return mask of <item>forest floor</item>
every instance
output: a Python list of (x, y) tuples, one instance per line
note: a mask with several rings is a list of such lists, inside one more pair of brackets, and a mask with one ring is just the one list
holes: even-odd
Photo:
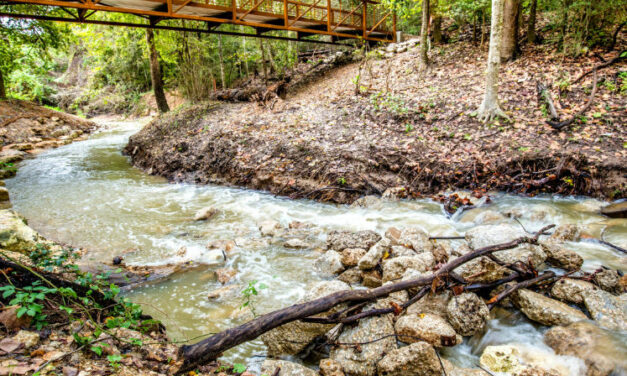
[[(418, 47), (374, 51), (369, 57), (333, 70), (320, 79), (269, 103), (205, 103), (184, 108), (157, 119), (131, 138), (125, 152), (131, 156), (135, 165), (174, 181), (226, 184), (266, 190), (279, 195), (348, 204), (361, 196), (389, 192), (397, 196), (420, 197), (449, 189), (496, 190), (528, 194), (549, 193), (584, 195), (614, 199), (626, 197), (627, 188), (627, 131), (625, 127), (627, 96), (625, 61), (598, 71), (596, 93), (592, 106), (570, 126), (558, 132), (545, 123), (548, 117), (537, 94), (537, 80), (548, 85), (562, 120), (576, 114), (587, 102), (593, 87), (592, 73), (575, 85), (575, 79), (601, 62), (600, 56), (609, 60), (618, 54), (599, 51), (574, 59), (557, 54), (551, 45), (525, 46), (518, 60), (501, 65), (500, 103), (510, 119), (481, 123), (475, 115), (483, 96), (487, 49), (460, 42), (433, 48), (430, 53), (431, 66), (425, 72), (418, 69)], [(616, 50), (622, 51), (627, 43), (623, 39)]]

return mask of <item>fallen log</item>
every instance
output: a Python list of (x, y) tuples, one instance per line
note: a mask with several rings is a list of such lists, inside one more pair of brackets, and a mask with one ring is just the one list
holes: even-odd
[(623, 60), (627, 59), (627, 50), (623, 50), (614, 58), (604, 63), (597, 65), (590, 70), (585, 72), (572, 82), (572, 84), (576, 84), (588, 75), (594, 73), (596, 74), (597, 71), (608, 67)]
[(538, 239), (545, 231), (554, 227), (556, 225), (550, 225), (543, 228), (532, 237), (524, 237), (505, 243), (486, 247), (475, 250), (457, 258), (442, 266), (431, 275), (386, 285), (372, 289), (340, 291), (321, 298), (284, 308), (258, 317), (251, 321), (236, 327), (225, 330), (195, 344), (181, 347), (180, 352), (183, 363), (178, 372), (179, 374), (189, 371), (218, 358), (225, 351), (245, 342), (255, 339), (262, 334), (280, 326), (296, 320), (301, 320), (328, 311), (339, 304), (348, 303), (361, 303), (385, 297), (394, 292), (425, 286), (430, 287), (436, 279), (444, 278), (456, 268), (474, 259), (500, 251), (510, 249), (524, 243), (537, 244)]

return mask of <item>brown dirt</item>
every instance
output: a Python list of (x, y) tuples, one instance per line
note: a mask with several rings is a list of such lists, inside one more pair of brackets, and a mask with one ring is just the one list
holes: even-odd
[[(599, 72), (599, 85), (595, 101), (585, 117), (567, 129), (556, 131), (546, 124), (536, 93), (536, 79), (553, 86), (552, 93), (563, 120), (584, 106), (592, 85), (592, 74), (578, 84), (566, 87), (558, 101), (558, 83), (571, 81), (600, 62), (593, 54), (577, 59), (568, 59), (554, 53), (552, 46), (524, 47), (522, 58), (502, 66), (500, 93), (503, 107), (512, 120), (502, 120), (484, 124), (476, 120), (475, 112), (482, 99), (484, 84), (483, 76), (487, 51), (463, 42), (432, 49), (430, 56), (433, 65), (426, 73), (417, 70), (418, 52), (416, 47), (399, 54), (378, 52), (379, 58), (351, 64), (332, 71), (323, 78), (269, 105), (205, 103), (182, 109), (157, 119), (131, 138), (126, 150), (135, 165), (174, 181), (227, 184), (265, 190), (290, 197), (345, 203), (367, 194), (383, 194), (388, 188), (403, 187), (403, 193), (415, 197), (448, 189), (494, 190), (529, 194), (546, 193), (573, 194), (615, 199), (625, 197), (627, 189), (627, 158), (625, 120), (626, 98), (624, 76), (624, 62)], [(359, 75), (362, 94), (356, 95), (354, 80)], [(615, 54), (602, 53), (608, 59)]]

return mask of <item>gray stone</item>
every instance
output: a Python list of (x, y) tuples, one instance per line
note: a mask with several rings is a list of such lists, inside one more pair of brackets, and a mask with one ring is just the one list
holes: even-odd
[[(465, 263), (454, 270), (454, 271), (469, 282), (480, 282), (489, 283), (494, 282), (504, 277), (510, 273), (508, 269), (499, 265), (487, 257), (480, 257)], [(464, 250), (462, 247), (458, 250)], [(453, 260), (452, 257), (449, 262)]]
[(568, 278), (564, 278), (556, 282), (551, 289), (551, 295), (556, 298), (563, 301), (578, 304), (583, 304), (583, 297), (582, 293), (585, 291), (599, 289), (591, 283), (581, 280)]
[(35, 248), (37, 244), (45, 241), (45, 239), (26, 224), (24, 219), (20, 217), (17, 213), (12, 210), (0, 210), (0, 247), (10, 251), (22, 253), (28, 253)]
[(377, 206), (381, 204), (381, 200), (378, 196), (368, 195), (370, 196), (365, 196), (360, 198), (353, 202), (350, 206), (352, 208), (356, 208), (360, 207), (365, 208), (369, 208)]
[(548, 326), (561, 325), (567, 325), (579, 321), (588, 319), (584, 313), (561, 302), (544, 296), (526, 289), (522, 289), (511, 295), (514, 303), (528, 318), (532, 320)]
[[(298, 353), (305, 349), (310, 342), (332, 329), (334, 325), (329, 324), (306, 323), (299, 321), (293, 321), (265, 333), (261, 335), (261, 339), (267, 347), (269, 356), (277, 356), (286, 354), (293, 355)], [(309, 287), (307, 295), (296, 303), (301, 303), (316, 299), (340, 291), (349, 290), (350, 286), (343, 282), (335, 280), (333, 281), (325, 281), (316, 283)], [(319, 315), (324, 316), (337, 311), (343, 309), (343, 304), (331, 310)]]
[(451, 362), (446, 359), (441, 359), (447, 376), (488, 376), (484, 370), (478, 369), (474, 369), (462, 368), (457, 366)]
[(362, 271), (355, 267), (348, 269), (341, 273), (338, 277), (339, 280), (349, 284), (357, 284), (361, 282), (362, 276)]
[(411, 305), (407, 308), (407, 314), (414, 314), (429, 313), (442, 316), (443, 317), (447, 317), (447, 307), (450, 299), (452, 295), (449, 290), (445, 290), (436, 294), (428, 294), (423, 297), (415, 303)]
[(284, 247), (287, 248), (296, 249), (300, 249), (311, 248), (310, 244), (307, 243), (300, 239), (294, 238), (288, 240), (284, 243)]
[(319, 272), (323, 275), (330, 276), (343, 272), (345, 268), (341, 261), (342, 257), (339, 253), (333, 250), (328, 250), (319, 257), (314, 263), (314, 265)]
[(283, 360), (266, 359), (263, 363), (261, 369), (261, 374), (273, 375), (278, 367), (280, 369), (279, 376), (318, 376), (318, 372), (303, 366), (299, 364)]
[(259, 229), (262, 236), (275, 236), (280, 228), (280, 226), (279, 222), (272, 220), (268, 220), (261, 222), (259, 225)]
[[(485, 247), (500, 244), (507, 243), (519, 238), (530, 236), (518, 225), (500, 224), (498, 225), (484, 225), (475, 227), (467, 231), (465, 236), (470, 247), (474, 250)], [(514, 248), (493, 253), (493, 255), (503, 262), (508, 264), (512, 264), (516, 262), (531, 263), (537, 268), (541, 266), (546, 259), (546, 255), (540, 247), (535, 245), (524, 243)]]
[(370, 269), (372, 270), (366, 270), (362, 271), (362, 284), (366, 287), (374, 288), (382, 285), (382, 279), (381, 274), (378, 270), (374, 269)]
[(358, 265), (360, 269), (364, 270), (371, 269), (378, 265), (380, 261), (383, 257), (386, 252), (389, 252), (390, 248), (390, 241), (387, 239), (382, 239), (374, 245), (370, 247), (368, 251), (359, 261)]
[(598, 289), (594, 290), (590, 289), (582, 292), (583, 300), (588, 311), (594, 320), (601, 326), (610, 330), (627, 330), (627, 305), (625, 299), (620, 299), (613, 295), (605, 291)]
[(627, 201), (621, 201), (623, 202), (614, 203), (606, 206), (601, 209), (601, 213), (609, 217), (614, 218), (627, 218)]
[(345, 375), (343, 371), (340, 363), (332, 359), (322, 359), (319, 364), (320, 372), (320, 376), (343, 376)]
[(483, 330), (490, 314), (488, 308), (482, 299), (475, 294), (467, 292), (451, 298), (447, 306), (447, 318), (455, 330), (463, 336), (470, 336)]
[(544, 342), (554, 350), (557, 354), (575, 356), (584, 360), (587, 367), (586, 376), (597, 376), (622, 375), (627, 371), (627, 358), (624, 353), (624, 343), (622, 343), (612, 335), (589, 322), (583, 321), (566, 326), (559, 326), (552, 328), (545, 333)]
[(364, 249), (358, 248), (345, 248), (341, 253), (342, 256), (341, 259), (342, 264), (347, 267), (357, 266), (360, 259), (368, 252)]
[(373, 231), (367, 230), (365, 231), (352, 232), (348, 231), (333, 231), (328, 234), (327, 241), (327, 248), (338, 251), (342, 251), (347, 248), (354, 248), (369, 249), (381, 239), (381, 236)]
[(0, 187), (0, 202), (9, 201), (10, 199), (9, 192), (4, 186)]
[[(336, 347), (331, 350), (330, 357), (341, 364), (343, 370), (347, 375), (356, 376), (372, 376), (376, 375), (376, 367), (377, 363), (383, 356), (396, 348), (396, 341), (394, 337), (387, 337), (382, 340), (362, 345), (357, 349), (353, 347)], [(382, 316), (376, 316), (370, 317), (360, 320), (356, 326), (346, 327), (338, 339), (339, 342), (348, 343), (363, 343), (376, 340), (394, 333), (393, 320), (393, 315), (390, 314)], [(376, 308), (387, 308), (381, 301), (376, 304), (372, 304), (365, 307), (364, 310)]]
[(563, 244), (552, 242), (542, 242), (541, 246), (547, 257), (546, 261), (551, 264), (569, 271), (575, 271), (580, 269), (583, 263), (583, 258), (574, 251), (570, 250)]
[(577, 225), (573, 224), (565, 224), (557, 227), (549, 238), (549, 241), (556, 242), (574, 241), (578, 241), (580, 237), (580, 230)]
[(392, 257), (413, 256), (417, 254), (415, 251), (409, 248), (402, 246), (392, 246), (390, 250), (390, 257)]
[(428, 234), (423, 231), (419, 229), (413, 228), (408, 229), (402, 229), (400, 237), (397, 241), (393, 241), (391, 245), (400, 245), (414, 250), (419, 253), (424, 252), (431, 252), (433, 248), (433, 245), (429, 239)]
[(406, 271), (411, 269), (423, 273), (432, 270), (435, 265), (435, 259), (432, 253), (428, 252), (424, 252), (413, 256), (406, 256), (393, 258), (384, 260), (383, 265), (383, 282), (402, 278)]
[(433, 347), (425, 342), (418, 342), (389, 352), (377, 365), (379, 375), (392, 376), (441, 376), (442, 370), (438, 357)]
[(594, 280), (602, 289), (607, 291), (614, 292), (619, 284), (620, 279), (620, 275), (614, 270), (604, 269), (604, 270), (594, 275)]
[(458, 335), (453, 328), (445, 319), (440, 316), (429, 313), (424, 314), (407, 314), (397, 319), (395, 326), (395, 331), (399, 336), (399, 340), (406, 343), (412, 343), (421, 341), (425, 341), (436, 347), (450, 346), (454, 346), (462, 342), (462, 337)]

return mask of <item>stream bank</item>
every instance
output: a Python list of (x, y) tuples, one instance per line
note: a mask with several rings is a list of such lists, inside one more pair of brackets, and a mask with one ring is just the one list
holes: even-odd
[[(599, 98), (588, 115), (567, 130), (555, 131), (546, 123), (536, 92), (536, 80), (560, 81), (560, 77), (577, 77), (583, 66), (595, 65), (591, 58), (564, 60), (551, 54), (547, 46), (527, 47), (523, 57), (503, 67), (500, 94), (511, 121), (499, 120), (484, 125), (475, 118), (482, 94), (484, 65), (483, 52), (474, 47), (456, 43), (434, 52), (431, 69), (424, 73), (416, 69), (417, 47), (407, 44), (373, 52), (370, 58), (335, 69), (320, 79), (269, 103), (206, 103), (184, 108), (158, 118), (130, 139), (125, 151), (136, 166), (174, 182), (229, 185), (268, 191), (276, 195), (347, 204), (365, 195), (390, 195), (415, 198), (451, 189), (492, 190), (533, 195), (543, 193), (590, 196), (606, 199), (620, 199), (626, 196), (627, 156), (624, 114), (627, 95), (615, 87), (624, 86), (621, 63), (600, 72)], [(582, 85), (570, 87), (561, 93), (560, 102), (565, 112), (571, 112), (587, 99), (590, 80)]]

